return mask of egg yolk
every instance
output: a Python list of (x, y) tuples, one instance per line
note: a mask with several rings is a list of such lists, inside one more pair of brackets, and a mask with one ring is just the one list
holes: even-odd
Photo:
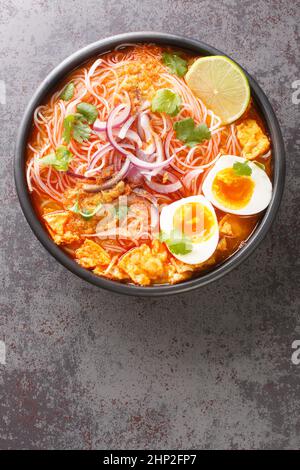
[(230, 209), (239, 209), (245, 207), (249, 202), (253, 194), (255, 185), (253, 179), (248, 176), (241, 176), (236, 173), (233, 168), (225, 168), (217, 173), (212, 184), (212, 191), (214, 196), (221, 204)]
[(191, 238), (193, 242), (197, 243), (202, 242), (210, 238), (215, 228), (215, 217), (207, 207), (197, 202), (192, 202), (180, 206), (175, 212), (173, 218), (173, 226), (175, 230)]

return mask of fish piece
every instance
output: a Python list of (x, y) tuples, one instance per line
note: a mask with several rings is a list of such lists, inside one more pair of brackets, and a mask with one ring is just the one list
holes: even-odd
[(103, 266), (107, 266), (111, 259), (109, 254), (97, 243), (91, 240), (86, 239), (80, 248), (77, 249), (75, 253), (77, 262), (82, 266), (86, 268), (95, 268), (99, 265)]
[(254, 119), (247, 119), (237, 126), (237, 136), (240, 143), (242, 147), (242, 156), (250, 160), (252, 160), (265, 153), (269, 150), (270, 146), (270, 142), (268, 138), (264, 133), (261, 128), (258, 124)]
[(47, 228), (55, 243), (59, 245), (62, 244), (69, 244), (80, 239), (79, 235), (68, 228), (67, 225), (71, 214), (67, 211), (61, 211), (57, 212), (54, 212), (46, 214), (43, 217), (46, 223)]
[(248, 225), (245, 226), (245, 222), (243, 223), (239, 216), (237, 216), (233, 214), (227, 214), (220, 220), (219, 225), (220, 236), (221, 235), (231, 238), (242, 238), (246, 236), (249, 230)]
[(108, 277), (114, 280), (127, 280), (131, 278), (121, 269), (117, 266), (113, 266), (109, 271), (107, 274), (106, 270), (107, 269), (102, 267), (98, 266), (92, 271), (97, 275)]
[(143, 244), (138, 247), (131, 250), (124, 255), (118, 263), (118, 267), (122, 269), (135, 283), (145, 286), (155, 283), (162, 282), (165, 276), (165, 268), (164, 264), (167, 260), (168, 254), (166, 249), (160, 246), (159, 240), (155, 240), (151, 247), (145, 244)]

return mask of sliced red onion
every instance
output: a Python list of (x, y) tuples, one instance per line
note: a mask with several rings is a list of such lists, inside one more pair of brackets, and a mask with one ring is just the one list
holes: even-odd
[(153, 205), (158, 206), (158, 203), (156, 197), (148, 192), (144, 189), (140, 188), (137, 188), (133, 189), (133, 192), (140, 196), (149, 200)]
[(141, 184), (143, 181), (143, 177), (138, 168), (135, 166), (131, 164), (126, 176), (130, 183), (135, 184)]
[[(164, 160), (164, 154), (162, 142), (160, 137), (155, 134), (154, 138), (155, 138), (156, 149), (157, 155), (157, 162), (162, 162), (167, 160)], [(161, 170), (160, 166), (156, 168), (154, 168), (150, 171), (144, 171), (143, 173), (146, 178), (150, 181), (152, 177), (158, 175)], [(171, 160), (174, 157), (170, 157)]]
[[(88, 175), (92, 173), (96, 173), (98, 171), (103, 169), (99, 167), (95, 168), (96, 163), (98, 163), (99, 159), (105, 157), (111, 150), (115, 150), (113, 146), (109, 143), (103, 146), (99, 151), (95, 153), (89, 166), (87, 171), (85, 172), (85, 176), (88, 177)], [(128, 144), (124, 144), (124, 147), (129, 149), (134, 150), (135, 146)]]
[[(117, 111), (117, 113), (113, 116), (115, 116), (114, 123), (113, 121), (112, 126), (113, 128), (118, 127), (124, 123), (128, 118), (130, 113), (131, 107), (130, 103), (128, 104), (120, 104), (114, 111), (118, 110)], [(98, 118), (93, 125), (93, 129), (100, 132), (102, 131), (106, 131), (107, 127), (107, 121), (100, 121)], [(117, 114), (120, 113), (119, 115)]]
[(150, 162), (152, 162), (156, 159), (157, 155), (154, 153), (150, 154), (146, 154), (143, 150), (139, 149), (137, 149), (136, 152), (136, 156), (142, 160)]
[(96, 164), (100, 158), (107, 154), (107, 153), (113, 149), (112, 145), (110, 143), (106, 143), (102, 148), (95, 152), (90, 163), (88, 167), (88, 171), (92, 169)]
[(67, 170), (66, 174), (71, 177), (72, 177), (80, 179), (85, 179), (83, 180), (90, 179), (95, 179), (92, 177), (90, 177), (83, 175), (78, 174), (73, 172), (69, 170)]
[(201, 169), (197, 168), (196, 169), (189, 172), (185, 175), (182, 179), (183, 184), (188, 188), (189, 188), (191, 183), (193, 179), (198, 177), (204, 170), (200, 168)]
[(126, 139), (127, 137), (130, 141), (131, 140), (136, 143), (139, 148), (143, 147), (142, 146), (142, 141), (139, 136), (135, 131), (129, 130), (128, 130), (126, 134)]
[(139, 110), (142, 111), (143, 111), (150, 107), (151, 103), (150, 102), (146, 100), (147, 101), (143, 101), (145, 102), (140, 106)]
[(124, 139), (128, 130), (135, 120), (136, 118), (136, 114), (128, 119), (127, 120), (123, 125), (118, 135), (120, 139)]
[(164, 149), (165, 154), (167, 159), (170, 157), (169, 148), (171, 139), (172, 139), (173, 134), (173, 130), (171, 130), (168, 134), (165, 140)]
[(115, 116), (119, 111), (119, 107), (116, 107), (110, 114), (108, 118), (107, 124), (107, 128), (106, 130), (108, 139), (113, 147), (119, 152), (124, 155), (128, 157), (133, 164), (141, 168), (146, 169), (153, 170), (157, 168), (161, 168), (161, 169), (170, 164), (174, 157), (174, 154), (170, 159), (158, 162), (151, 163), (149, 162), (143, 161), (138, 158), (119, 144), (116, 140), (114, 136), (113, 128), (112, 126), (114, 122)]
[[(157, 156), (157, 160), (158, 162), (162, 162), (165, 160), (165, 156), (161, 138), (157, 135), (156, 136), (156, 133), (154, 137), (155, 141)], [(151, 177), (154, 176), (158, 174), (160, 170), (158, 169), (154, 169), (152, 172)]]
[(123, 178), (125, 177), (128, 171), (130, 163), (130, 159), (126, 159), (124, 163), (119, 172), (115, 174), (112, 178), (105, 182), (101, 184), (97, 185), (87, 185), (89, 184), (83, 185), (83, 189), (88, 192), (98, 192), (102, 190), (111, 188), (113, 186), (117, 183)]
[(155, 133), (154, 140), (155, 138), (156, 151), (158, 155), (158, 161), (161, 162), (163, 161), (165, 157), (163, 147), (161, 138), (156, 134)]
[(146, 146), (147, 147), (143, 149), (144, 154), (148, 155), (152, 155), (155, 152), (156, 148), (154, 142), (152, 141), (151, 143)]
[(138, 116), (137, 127), (140, 138), (146, 141), (150, 141), (152, 136), (151, 131), (151, 127), (150, 120), (147, 114), (145, 113), (140, 113)]
[(178, 178), (174, 175), (172, 173), (166, 172), (168, 176), (168, 179), (172, 182), (169, 184), (164, 184), (153, 182), (152, 180), (148, 181), (146, 181), (146, 183), (151, 189), (155, 191), (163, 194), (167, 194), (173, 192), (174, 192), (182, 188), (182, 184)]
[(152, 163), (143, 161), (133, 155), (134, 154), (126, 154), (133, 164), (140, 168), (153, 170), (156, 169), (162, 169), (170, 164), (171, 161), (173, 160), (174, 156), (173, 156), (169, 159), (162, 162), (154, 162)]
[(155, 144), (153, 140), (152, 131), (151, 127), (150, 120), (147, 114), (143, 113), (139, 113), (137, 123), (138, 133), (141, 139), (146, 142), (147, 146), (143, 150), (144, 153), (149, 155), (154, 153), (155, 151)]

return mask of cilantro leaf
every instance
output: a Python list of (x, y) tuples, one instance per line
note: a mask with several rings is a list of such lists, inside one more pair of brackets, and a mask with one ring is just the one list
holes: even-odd
[(171, 252), (178, 255), (178, 254), (181, 255), (189, 254), (192, 250), (192, 243), (182, 239), (173, 239), (172, 241), (167, 243), (168, 246)]
[(247, 161), (243, 162), (236, 162), (233, 164), (233, 168), (236, 174), (240, 176), (249, 176), (252, 174), (252, 170)]
[(77, 105), (77, 113), (69, 115), (64, 119), (63, 128), (64, 126), (63, 137), (64, 141), (68, 144), (73, 137), (77, 142), (81, 143), (85, 140), (89, 139), (91, 133), (91, 129), (88, 124), (93, 124), (97, 118), (98, 114), (98, 110), (95, 106), (88, 103), (83, 102)]
[(206, 140), (210, 139), (211, 134), (206, 124), (202, 124), (196, 127), (194, 120), (191, 118), (187, 118), (177, 122), (173, 124), (176, 133), (176, 137), (186, 143), (190, 148)]
[(93, 124), (97, 118), (98, 116), (98, 112), (97, 107), (89, 103), (83, 102), (82, 102), (77, 105), (77, 112), (81, 114), (86, 120), (88, 124)]
[(165, 88), (166, 89), (161, 89), (156, 92), (152, 100), (152, 111), (155, 112), (167, 113), (171, 116), (174, 116), (178, 114), (181, 103), (181, 98), (176, 93), (169, 89)]
[(162, 232), (159, 235), (159, 240), (166, 243), (170, 251), (175, 254), (179, 254), (184, 255), (190, 253), (192, 250), (192, 243), (190, 239), (183, 234), (178, 232), (179, 231), (172, 230), (170, 233)]
[(71, 100), (74, 94), (75, 87), (73, 83), (71, 82), (64, 87), (64, 88), (59, 97), (61, 99), (65, 101), (67, 101)]
[(165, 52), (164, 52), (162, 56), (163, 56), (163, 62), (169, 69), (172, 73), (177, 75), (177, 76), (181, 77), (186, 74), (187, 70), (187, 64), (186, 60), (182, 59), (178, 54), (172, 54)]
[(63, 136), (64, 141), (68, 144), (73, 137), (77, 142), (81, 143), (85, 140), (89, 139), (91, 132), (91, 130), (88, 124), (84, 123), (85, 117), (79, 113), (69, 115), (64, 119), (63, 126), (64, 127)]
[(63, 125), (64, 130), (63, 131), (63, 137), (64, 141), (68, 144), (69, 143), (71, 138), (71, 134), (73, 126), (75, 119), (75, 115), (71, 114), (72, 115), (68, 115), (64, 120)]
[(84, 123), (79, 120), (76, 120), (73, 126), (73, 137), (77, 142), (81, 143), (85, 140), (88, 140), (90, 136), (91, 132), (89, 125)]
[(60, 171), (67, 171), (68, 169), (69, 164), (73, 157), (73, 155), (65, 146), (61, 146), (57, 148), (55, 153), (50, 153), (52, 154), (47, 155), (39, 160), (39, 164), (43, 166), (51, 166), (57, 170)]

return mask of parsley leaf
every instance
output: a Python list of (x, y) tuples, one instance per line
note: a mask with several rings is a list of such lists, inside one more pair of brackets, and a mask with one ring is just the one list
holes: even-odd
[(75, 85), (71, 82), (64, 87), (64, 88), (59, 97), (61, 99), (65, 101), (67, 101), (71, 100), (74, 94)]
[(207, 126), (203, 124), (196, 126), (194, 120), (191, 118), (187, 118), (177, 122), (173, 125), (176, 133), (176, 137), (186, 143), (190, 148), (206, 140), (210, 139), (211, 134)]
[(85, 220), (90, 220), (99, 210), (102, 205), (102, 203), (100, 203), (92, 210), (80, 209), (79, 206), (79, 202), (78, 199), (75, 203), (69, 210), (74, 213), (81, 215)]
[(174, 116), (178, 114), (181, 103), (181, 98), (176, 93), (169, 89), (165, 88), (166, 89), (161, 89), (156, 92), (152, 100), (152, 111), (155, 112), (167, 113), (171, 116)]
[(163, 62), (169, 69), (172, 73), (177, 75), (177, 76), (181, 77), (186, 74), (187, 70), (187, 62), (178, 55), (175, 53), (176, 54), (172, 54), (165, 52), (164, 52), (162, 56), (163, 56)]
[(67, 171), (68, 169), (69, 164), (73, 157), (73, 155), (65, 146), (61, 146), (57, 148), (55, 153), (50, 153), (52, 154), (47, 155), (39, 160), (39, 164), (43, 166), (51, 166), (55, 168), (56, 170), (61, 171)]
[(93, 124), (97, 118), (98, 116), (98, 112), (97, 107), (89, 103), (83, 102), (82, 102), (77, 105), (77, 112), (81, 114), (86, 120), (88, 124)]
[(236, 174), (240, 176), (249, 176), (252, 174), (252, 170), (247, 161), (243, 162), (236, 162), (233, 164), (233, 168)]
[(190, 253), (192, 250), (192, 243), (190, 239), (183, 234), (178, 232), (178, 231), (173, 230), (169, 233), (161, 232), (159, 236), (159, 240), (166, 243), (169, 249), (172, 253), (177, 254), (184, 255)]

